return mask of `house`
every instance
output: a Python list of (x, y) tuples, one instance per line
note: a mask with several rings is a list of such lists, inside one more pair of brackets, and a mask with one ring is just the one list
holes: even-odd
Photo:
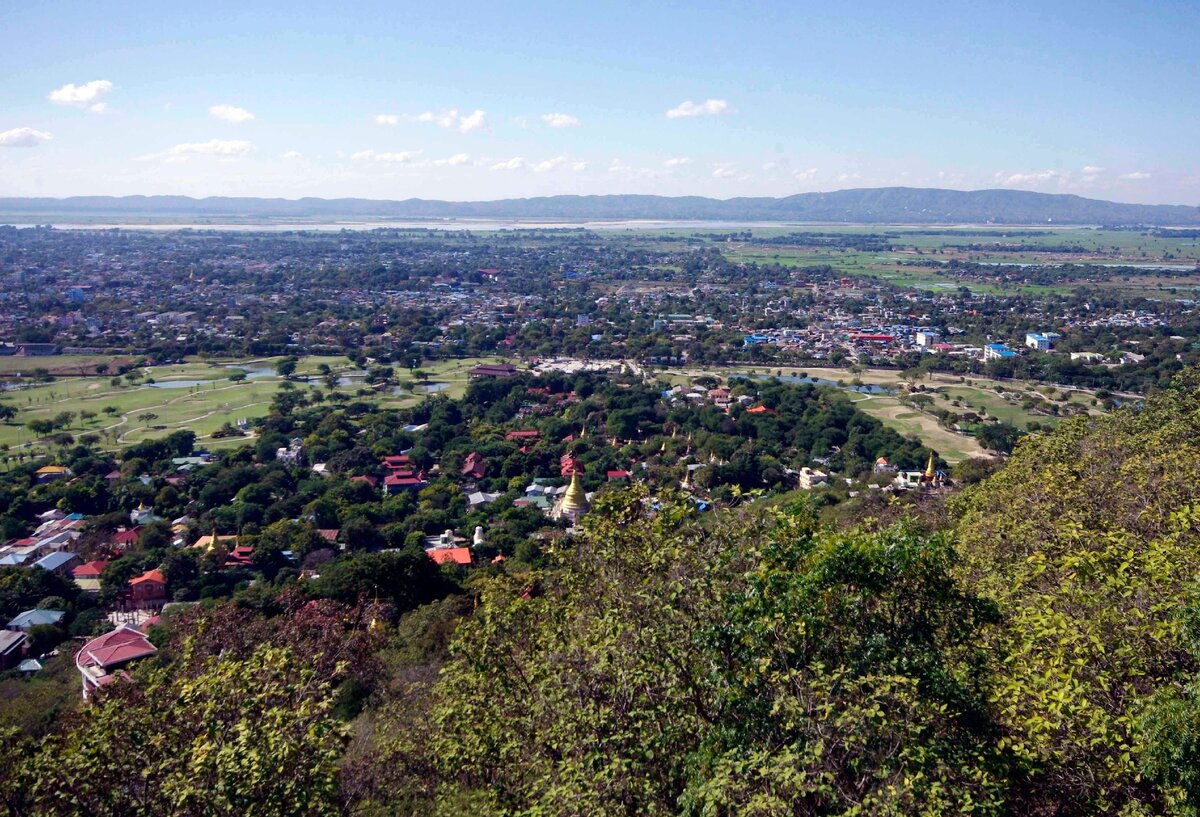
[(49, 553), (35, 562), (34, 566), (59, 575), (65, 575), (73, 569), (79, 562), (79, 558), (76, 554), (65, 551)]
[(160, 569), (152, 569), (128, 581), (131, 602), (138, 607), (159, 607), (167, 600), (167, 579)]
[(461, 470), (462, 475), (474, 480), (480, 480), (486, 477), (487, 471), (487, 462), (478, 452), (472, 451), (466, 458)]
[(984, 346), (983, 358), (985, 361), (1015, 358), (1018, 354), (1004, 343), (992, 343)]
[(108, 564), (106, 560), (95, 560), (74, 568), (72, 572), (75, 583), (83, 592), (96, 593), (100, 591), (101, 577)]
[(15, 666), (24, 659), (28, 644), (28, 637), (26, 633), (21, 631), (5, 630), (0, 632), (0, 672)]
[(810, 490), (820, 484), (826, 483), (828, 479), (828, 474), (806, 466), (800, 469), (797, 473), (798, 486), (806, 490)]
[(606, 474), (608, 482), (627, 482), (632, 476), (631, 472), (624, 470), (609, 470)]
[(499, 378), (503, 379), (515, 377), (519, 374), (519, 370), (511, 364), (505, 363), (501, 364), (482, 364), (474, 367), (468, 371), (468, 378), (473, 380), (486, 377), (489, 378)]
[(137, 544), (141, 528), (135, 526), (134, 528), (125, 530), (120, 530), (112, 537), (112, 544), (117, 550), (124, 551)]
[(230, 551), (224, 564), (224, 568), (248, 568), (253, 566), (253, 547), (246, 545), (237, 545)]
[(379, 481), (376, 477), (369, 475), (356, 475), (349, 478), (350, 483), (363, 483), (368, 485), (372, 488), (378, 488)]
[(501, 494), (488, 492), (474, 491), (467, 495), (468, 504), (470, 508), (477, 508), (495, 501)]
[(1046, 352), (1051, 350), (1054, 342), (1060, 337), (1057, 333), (1027, 333), (1025, 336), (1025, 345), (1028, 347), (1038, 351)]
[(70, 469), (62, 466), (49, 465), (38, 469), (35, 473), (35, 477), (38, 484), (45, 484), (72, 476)]
[(387, 495), (391, 496), (406, 490), (413, 491), (421, 489), (427, 485), (427, 481), (419, 474), (408, 471), (399, 471), (384, 477), (384, 490)]
[(76, 655), (76, 666), (81, 675), (83, 696), (86, 700), (93, 691), (114, 681), (112, 671), (133, 661), (155, 654), (157, 650), (141, 631), (127, 624), (122, 624), (115, 629), (86, 643)]
[(437, 565), (454, 564), (465, 566), (470, 566), (472, 562), (472, 554), (470, 548), (466, 547), (440, 547), (438, 548), (429, 548), (425, 551)]
[(928, 348), (932, 348), (941, 343), (941, 337), (939, 333), (927, 330), (915, 332), (915, 342), (918, 347)]
[(6, 626), (7, 630), (28, 632), (33, 626), (50, 625), (57, 625), (65, 616), (65, 611), (35, 609), (22, 612), (9, 621)]
[(540, 438), (540, 432), (536, 430), (515, 430), (507, 433), (505, 437), (506, 441), (531, 442), (537, 442)]

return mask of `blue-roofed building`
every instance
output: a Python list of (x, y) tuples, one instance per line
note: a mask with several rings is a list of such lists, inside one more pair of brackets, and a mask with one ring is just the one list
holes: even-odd
[(79, 563), (79, 558), (76, 554), (65, 551), (61, 551), (49, 554), (43, 557), (34, 563), (34, 566), (39, 567), (53, 573), (64, 574), (74, 567)]
[(1017, 353), (1005, 344), (1001, 343), (994, 343), (985, 345), (983, 359), (986, 361), (1000, 359), (1004, 359), (1017, 357)]
[(0, 566), (19, 566), (25, 564), (30, 558), (29, 554), (23, 553), (8, 553), (0, 557)]
[(45, 625), (54, 625), (59, 623), (65, 615), (65, 611), (34, 609), (22, 612), (7, 623), (6, 629), (13, 631), (27, 631), (34, 626)]

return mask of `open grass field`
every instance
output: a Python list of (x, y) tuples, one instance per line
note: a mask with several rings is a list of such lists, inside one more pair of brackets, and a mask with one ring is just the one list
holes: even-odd
[[(999, 381), (978, 377), (965, 378), (955, 375), (934, 373), (920, 381), (920, 385), (934, 392), (935, 406), (959, 413), (984, 409), (988, 415), (1023, 429), (1031, 422), (1053, 427), (1061, 421), (1059, 417), (1025, 409), (1019, 400), (1009, 400), (996, 391), (997, 386), (1006, 394), (1029, 394), (1047, 387), (1023, 381)], [(889, 394), (864, 395), (850, 390), (851, 397), (859, 408), (902, 434), (915, 435), (951, 463), (987, 454), (974, 439), (940, 427), (935, 418), (901, 402), (897, 397)], [(776, 368), (758, 367), (739, 367), (680, 370), (658, 375), (672, 385), (690, 385), (697, 376), (715, 376), (724, 380), (737, 375), (761, 376), (809, 377), (841, 385), (849, 391), (851, 386), (860, 385), (898, 389), (906, 385), (896, 370), (870, 369), (854, 373), (845, 368), (804, 366)], [(1093, 394), (1085, 390), (1075, 390), (1068, 393), (1068, 402), (1087, 407), (1090, 413), (1099, 413), (1102, 409), (1092, 405)], [(960, 406), (952, 406), (953, 399), (959, 400)]]
[[(249, 441), (250, 437), (214, 439), (210, 435), (224, 424), (266, 416), (272, 398), (285, 380), (275, 373), (276, 358), (249, 360), (197, 361), (140, 370), (145, 379), (134, 384), (123, 378), (114, 386), (112, 376), (66, 377), (20, 389), (0, 392), (0, 403), (18, 409), (17, 417), (8, 424), (0, 423), (0, 450), (35, 454), (48, 450), (49, 444), (25, 426), (32, 419), (51, 419), (66, 411), (74, 415), (66, 432), (77, 438), (85, 434), (97, 434), (100, 448), (110, 450), (186, 428), (196, 432), (199, 443), (208, 447), (234, 446)], [(426, 373), (426, 382), (418, 382), (413, 374), (401, 368), (395, 373), (402, 386), (380, 392), (363, 383), (359, 371), (346, 358), (308, 357), (300, 359), (293, 384), (294, 388), (315, 388), (327, 395), (331, 394), (318, 376), (318, 366), (326, 364), (343, 377), (335, 392), (369, 401), (382, 408), (397, 408), (412, 405), (434, 391), (459, 398), (466, 392), (468, 370), (482, 361), (495, 362), (494, 358), (429, 361), (419, 370)], [(241, 382), (230, 381), (229, 376), (240, 372), (247, 377)], [(53, 363), (56, 357), (30, 359)]]
[(895, 397), (880, 395), (854, 395), (852, 398), (858, 408), (904, 436), (916, 436), (924, 444), (934, 449), (949, 463), (953, 465), (966, 459), (989, 456), (973, 437), (964, 436), (939, 426), (934, 418), (902, 403)]

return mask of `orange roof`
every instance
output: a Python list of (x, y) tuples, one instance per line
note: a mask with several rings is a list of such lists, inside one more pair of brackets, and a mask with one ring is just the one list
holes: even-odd
[(136, 578), (130, 580), (128, 584), (135, 585), (147, 582), (155, 582), (166, 585), (166, 580), (165, 575), (158, 569), (153, 569)]
[(466, 547), (458, 547), (454, 548), (432, 548), (425, 551), (436, 563), (440, 565), (448, 563), (453, 563), (461, 565), (470, 565), (472, 562), (472, 557), (470, 549)]
[(102, 574), (108, 563), (106, 560), (95, 560), (76, 567), (72, 572), (74, 577), (79, 578), (89, 578), (98, 577)]

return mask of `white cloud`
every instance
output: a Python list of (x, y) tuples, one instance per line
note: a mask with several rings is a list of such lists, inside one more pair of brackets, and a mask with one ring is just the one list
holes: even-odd
[(453, 127), (458, 120), (459, 115), (457, 109), (450, 109), (450, 110), (438, 112), (427, 112), (411, 117), (413, 121), (427, 123), (432, 123), (444, 128), (448, 128)]
[(458, 124), (458, 130), (462, 133), (466, 134), (483, 126), (485, 121), (486, 112), (477, 109), (470, 114), (461, 118)]
[(374, 120), (377, 124), (384, 125), (394, 126), (399, 124), (401, 118), (397, 115), (391, 114), (379, 114), (374, 117)]
[(533, 170), (538, 173), (547, 173), (569, 163), (567, 157), (561, 155), (541, 162), (533, 166)]
[(798, 181), (807, 181), (812, 180), (816, 176), (818, 172), (817, 168), (809, 168), (801, 170), (797, 170), (793, 172), (794, 179)]
[(302, 158), (303, 154), (301, 152), (294, 150), (290, 150), (283, 153), (280, 158), (287, 160), (293, 160), (297, 159)]
[(577, 161), (570, 164), (572, 170), (579, 172), (586, 170), (588, 166), (588, 161)]
[(421, 151), (385, 152), (378, 152), (369, 149), (355, 152), (351, 157), (352, 161), (376, 161), (393, 164), (410, 164), (420, 155)]
[(489, 169), (494, 170), (515, 170), (520, 169), (526, 166), (526, 163), (524, 159), (520, 157), (515, 157), (504, 162), (500, 162), (492, 165)]
[(1013, 186), (1042, 184), (1053, 181), (1066, 181), (1066, 175), (1058, 171), (1052, 170), (1045, 170), (1022, 173), (1015, 173), (1009, 174), (1004, 171), (998, 172), (995, 176), (996, 180), (1005, 186)]
[(1143, 171), (1128, 172), (1130, 173), (1121, 174), (1120, 178), (1124, 180), (1145, 180), (1151, 178), (1151, 174)]
[(54, 138), (52, 134), (27, 127), (20, 127), (0, 132), (0, 147), (35, 147)]
[[(405, 118), (413, 122), (428, 123), (444, 128), (454, 128), (464, 134), (476, 130), (485, 124), (486, 112), (478, 109), (469, 114), (461, 115), (457, 109), (449, 109), (435, 112), (429, 111)], [(391, 115), (379, 115), (374, 118), (377, 123), (393, 125), (398, 123), (399, 118)]]
[(692, 159), (690, 157), (683, 156), (679, 157), (673, 157), (668, 159), (664, 162), (664, 166), (671, 168), (680, 167), (691, 163)]
[(209, 112), (212, 117), (231, 123), (244, 123), (252, 120), (256, 117), (250, 112), (243, 108), (226, 104), (218, 104), (210, 107)]
[(685, 101), (665, 113), (668, 118), (685, 118), (729, 113), (731, 110), (725, 100), (719, 99), (708, 99), (698, 104), (690, 100)]
[(113, 89), (113, 83), (107, 80), (94, 80), (80, 85), (69, 83), (49, 93), (48, 98), (52, 103), (83, 108), (99, 113), (107, 109), (106, 103), (101, 98)]
[(737, 174), (732, 164), (728, 163), (718, 163), (713, 165), (712, 177), (717, 179), (734, 178)]
[(580, 125), (580, 121), (576, 117), (563, 113), (556, 112), (544, 114), (540, 117), (549, 127), (558, 128), (576, 127)]
[(459, 153), (449, 157), (432, 161), (432, 165), (437, 166), (459, 166), (470, 162), (470, 155), (466, 153)]
[(249, 155), (254, 149), (253, 143), (243, 140), (226, 140), (212, 139), (206, 142), (178, 144), (167, 150), (156, 154), (149, 154), (137, 158), (144, 160), (162, 159), (170, 161), (180, 161), (195, 156), (214, 156), (227, 158)]
[(845, 182), (858, 180), (862, 178), (860, 173), (855, 172), (851, 173), (841, 173), (837, 178), (837, 182)]
[(1093, 165), (1087, 165), (1082, 168), (1081, 172), (1086, 175), (1091, 176), (1099, 175), (1105, 171), (1105, 168)]

